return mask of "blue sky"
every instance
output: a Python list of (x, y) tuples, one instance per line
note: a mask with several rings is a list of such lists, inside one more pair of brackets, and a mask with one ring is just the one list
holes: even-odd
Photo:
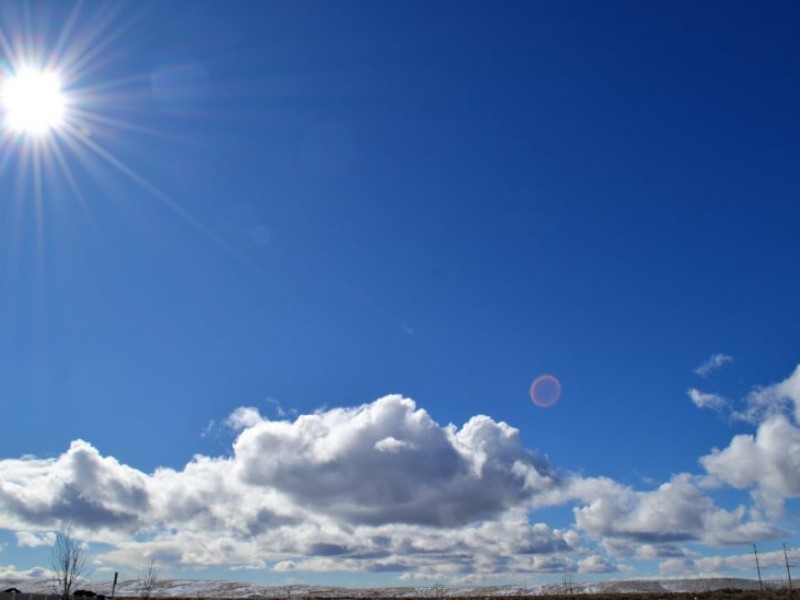
[[(4, 432), (0, 439), (0, 574), (28, 573), (49, 563), (49, 536), (68, 523), (89, 546), (98, 571), (132, 572), (152, 557), (172, 576), (370, 583), (539, 581), (649, 576), (754, 575), (748, 552), (754, 542), (766, 553), (798, 544), (800, 481), (800, 322), (797, 318), (798, 128), (799, 7), (791, 3), (654, 3), (314, 2), (99, 4), (9, 3), (2, 5), (0, 77), (10, 81), (22, 63), (59, 70), (68, 102), (66, 122), (41, 139), (4, 129), (0, 151), (0, 379)], [(548, 409), (532, 404), (528, 387), (544, 373), (562, 382), (561, 401)]]

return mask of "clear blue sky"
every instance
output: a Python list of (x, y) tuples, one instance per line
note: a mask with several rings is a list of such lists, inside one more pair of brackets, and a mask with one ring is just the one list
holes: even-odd
[[(49, 564), (48, 534), (70, 522), (102, 569), (132, 572), (151, 556), (174, 576), (392, 584), (422, 581), (541, 581), (571, 573), (577, 578), (721, 574), (754, 576), (747, 554), (753, 542), (768, 552), (797, 544), (800, 484), (800, 322), (797, 318), (800, 126), (800, 8), (796, 3), (704, 2), (304, 2), (4, 3), (0, 9), (2, 79), (11, 80), (21, 60), (59, 69), (68, 103), (66, 123), (42, 139), (4, 130), (0, 158), (0, 538), (0, 576)], [(549, 408), (536, 407), (528, 396), (532, 380), (547, 373), (561, 380), (561, 401)]]

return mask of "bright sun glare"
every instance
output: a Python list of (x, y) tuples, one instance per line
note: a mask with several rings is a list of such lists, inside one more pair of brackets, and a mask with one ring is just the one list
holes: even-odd
[(0, 91), (6, 126), (13, 131), (39, 137), (57, 128), (63, 121), (65, 106), (65, 101), (59, 76), (53, 72), (26, 68), (11, 76), (4, 82)]

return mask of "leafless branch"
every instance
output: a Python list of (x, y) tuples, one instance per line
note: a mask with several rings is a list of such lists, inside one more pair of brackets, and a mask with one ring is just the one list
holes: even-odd
[(84, 548), (81, 544), (72, 534), (71, 527), (57, 533), (51, 556), (51, 566), (54, 576), (54, 585), (56, 593), (64, 600), (69, 600), (72, 593), (85, 578), (86, 570), (86, 557)]

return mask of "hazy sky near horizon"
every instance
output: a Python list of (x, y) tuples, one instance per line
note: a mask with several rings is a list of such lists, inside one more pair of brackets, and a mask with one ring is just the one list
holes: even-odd
[[(169, 576), (370, 584), (516, 582), (644, 576), (753, 575), (752, 544), (760, 545), (768, 578), (784, 576), (781, 543), (800, 547), (800, 329), (797, 276), (800, 175), (800, 5), (787, 2), (279, 2), (124, 3), (7, 2), (0, 5), (0, 86), (25, 64), (52, 66), (62, 74), (67, 124), (36, 140), (4, 128), (0, 142), (0, 387), (4, 431), (0, 439), (0, 578), (48, 566), (52, 532), (68, 523), (88, 545), (97, 577), (116, 570), (131, 574), (152, 556)], [(547, 408), (531, 402), (531, 384), (545, 374), (561, 383), (559, 400)]]

